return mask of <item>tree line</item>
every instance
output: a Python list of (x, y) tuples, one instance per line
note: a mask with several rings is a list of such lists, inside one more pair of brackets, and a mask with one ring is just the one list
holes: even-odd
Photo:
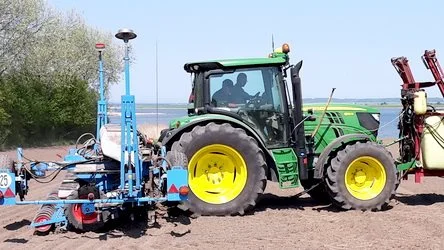
[(0, 4), (0, 149), (4, 149), (19, 146), (39, 146), (72, 141), (85, 132), (94, 132), (96, 121), (96, 116), (98, 93), (98, 54), (95, 50), (95, 43), (106, 43), (106, 49), (104, 53), (105, 88), (107, 97), (110, 84), (116, 83), (120, 78), (122, 70), (123, 46), (114, 44), (112, 34), (88, 26), (82, 18), (74, 12), (63, 13), (51, 7), (44, 0), (2, 0)]

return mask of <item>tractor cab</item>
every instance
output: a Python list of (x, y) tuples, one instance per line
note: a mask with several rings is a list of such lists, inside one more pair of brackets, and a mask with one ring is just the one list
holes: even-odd
[(285, 68), (288, 64), (288, 45), (284, 44), (283, 48), (278, 49), (267, 58), (240, 59), (190, 63), (184, 65), (185, 70), (194, 75), (192, 90), (190, 96), (188, 113), (191, 115), (218, 114), (229, 116), (242, 122), (258, 133), (268, 147), (277, 147), (288, 146), (289, 136), (289, 114), (285, 83)]

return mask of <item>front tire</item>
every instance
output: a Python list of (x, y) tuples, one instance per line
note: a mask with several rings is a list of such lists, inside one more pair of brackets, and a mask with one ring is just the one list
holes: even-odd
[(387, 205), (395, 193), (397, 182), (397, 175), (394, 161), (389, 152), (381, 145), (371, 142), (362, 143), (358, 141), (356, 144), (348, 145), (343, 149), (339, 151), (335, 157), (331, 160), (330, 164), (327, 168), (327, 173), (325, 181), (326, 187), (333, 202), (337, 206), (343, 209), (376, 210), (380, 210)]
[(172, 150), (182, 152), (188, 157), (188, 171), (190, 191), (188, 199), (184, 204), (192, 213), (199, 215), (228, 215), (243, 214), (255, 206), (259, 196), (264, 191), (266, 184), (266, 165), (264, 153), (259, 147), (255, 139), (247, 135), (243, 129), (232, 127), (229, 123), (219, 124), (212, 122), (204, 126), (195, 126), (192, 131), (183, 134), (180, 139), (172, 145)]

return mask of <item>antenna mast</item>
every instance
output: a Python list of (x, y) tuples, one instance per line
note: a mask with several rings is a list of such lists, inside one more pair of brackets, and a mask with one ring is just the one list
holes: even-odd
[(274, 37), (272, 33), (272, 54), (274, 51)]
[(158, 129), (158, 48), (157, 39), (156, 41), (156, 136), (159, 133)]

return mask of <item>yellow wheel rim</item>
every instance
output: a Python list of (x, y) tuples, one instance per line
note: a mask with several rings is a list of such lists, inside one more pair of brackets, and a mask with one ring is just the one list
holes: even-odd
[(222, 144), (213, 144), (202, 148), (194, 154), (189, 163), (189, 185), (193, 193), (201, 200), (213, 204), (222, 204), (230, 201), (236, 198), (241, 193), (245, 186), (247, 179), (247, 166), (242, 156), (233, 148)]
[(358, 199), (363, 200), (369, 200), (374, 198), (380, 194), (384, 188), (386, 183), (386, 173), (384, 168), (380, 161), (372, 157), (368, 156), (364, 156), (356, 159), (350, 163), (346, 171), (345, 176), (345, 184), (347, 189), (351, 195)]

